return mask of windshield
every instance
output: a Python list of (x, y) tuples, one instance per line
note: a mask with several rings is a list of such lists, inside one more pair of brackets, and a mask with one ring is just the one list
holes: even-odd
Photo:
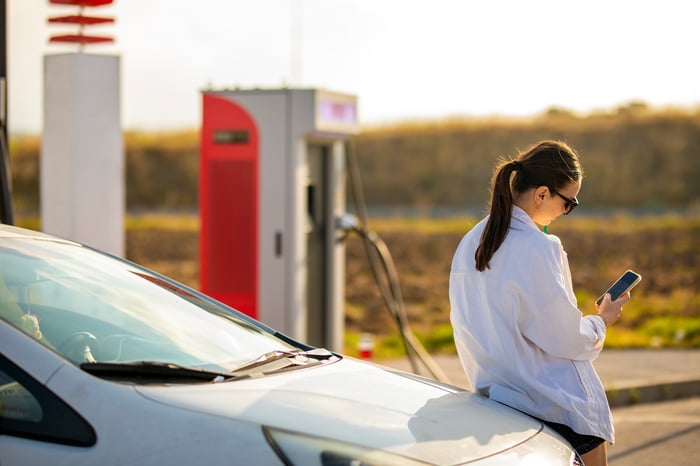
[(297, 349), (228, 309), (174, 284), (157, 275), (131, 264), (74, 244), (26, 238), (1, 238), (0, 243), (0, 317), (77, 364), (96, 363), (160, 362), (215, 371), (228, 371), (253, 360), (266, 353)]

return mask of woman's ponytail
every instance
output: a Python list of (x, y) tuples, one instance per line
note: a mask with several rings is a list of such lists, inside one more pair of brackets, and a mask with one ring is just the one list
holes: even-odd
[(520, 194), (533, 187), (546, 186), (553, 193), (558, 191), (568, 183), (580, 181), (583, 175), (577, 153), (564, 142), (544, 140), (536, 144), (517, 156), (516, 160), (502, 161), (496, 168), (492, 181), (492, 188), (488, 220), (475, 253), (476, 269), (482, 272), (489, 267), (490, 261), (505, 239), (509, 230), (514, 201), (514, 194)]
[(522, 170), (522, 164), (516, 160), (502, 162), (497, 166), (493, 178), (489, 217), (478, 247), (475, 254), (476, 266), (477, 270), (482, 271), (489, 267), (489, 263), (493, 255), (503, 242), (510, 226), (513, 204), (513, 198), (511, 192), (511, 178), (513, 171)]

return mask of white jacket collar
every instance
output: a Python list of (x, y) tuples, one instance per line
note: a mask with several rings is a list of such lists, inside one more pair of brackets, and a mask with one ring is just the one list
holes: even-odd
[[(534, 221), (529, 215), (528, 213), (521, 208), (515, 205), (513, 205), (511, 220), (516, 220), (528, 227), (541, 231), (540, 229)], [(513, 227), (518, 228), (517, 226), (511, 225)]]

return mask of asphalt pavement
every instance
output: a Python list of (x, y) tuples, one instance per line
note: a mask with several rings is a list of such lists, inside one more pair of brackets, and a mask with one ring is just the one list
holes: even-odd
[[(700, 371), (700, 350), (604, 350), (594, 363), (596, 369), (605, 387), (612, 409), (616, 432), (616, 444), (607, 447), (610, 466), (656, 466), (660, 465), (693, 466), (700, 464)], [(466, 388), (466, 380), (457, 356), (433, 355), (433, 361), (452, 384)], [(407, 357), (393, 360), (374, 361), (380, 364), (437, 379), (422, 363), (416, 362), (416, 371)]]
[[(594, 361), (594, 365), (604, 385), (610, 404), (613, 408), (638, 404), (688, 398), (700, 395), (700, 350), (673, 350), (669, 349), (657, 350), (611, 350), (602, 350), (599, 357)], [(448, 382), (466, 389), (466, 378), (456, 355), (433, 355), (432, 361), (446, 377)], [(373, 361), (380, 364), (437, 379), (442, 379), (430, 371), (425, 364), (415, 360), (416, 371), (408, 358)]]
[(700, 396), (678, 400), (649, 403), (613, 408), (613, 416), (616, 432), (616, 444), (608, 447), (608, 458), (610, 466), (658, 466), (662, 465), (685, 466), (697, 466), (700, 462)]

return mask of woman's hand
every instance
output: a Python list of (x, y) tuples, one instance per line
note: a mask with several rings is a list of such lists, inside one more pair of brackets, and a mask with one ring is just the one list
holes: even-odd
[(606, 293), (600, 305), (596, 305), (596, 307), (598, 314), (603, 320), (607, 328), (608, 327), (616, 323), (620, 319), (622, 307), (631, 297), (630, 293), (627, 292), (614, 301), (611, 301), (611, 294)]

